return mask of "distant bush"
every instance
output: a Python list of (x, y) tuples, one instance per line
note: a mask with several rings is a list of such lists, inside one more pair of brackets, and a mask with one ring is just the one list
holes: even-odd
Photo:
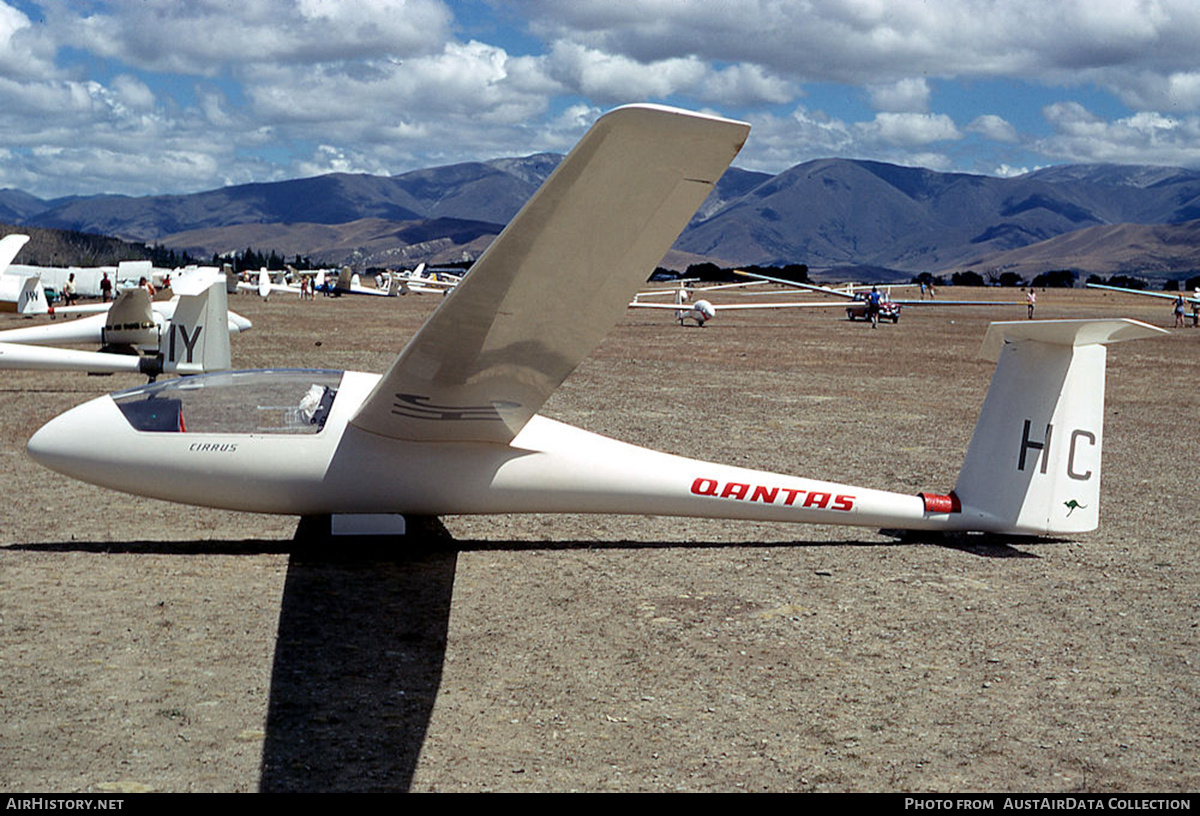
[(970, 270), (953, 273), (951, 277), (951, 284), (955, 286), (976, 286), (981, 287), (985, 285), (985, 281), (980, 274)]
[(1078, 276), (1074, 271), (1068, 270), (1055, 270), (1043, 273), (1035, 277), (1031, 282), (1031, 287), (1054, 288), (1072, 288)]
[(1107, 278), (1094, 274), (1089, 276), (1086, 282), (1123, 288), (1141, 290), (1147, 287), (1146, 281), (1126, 275), (1117, 274)]

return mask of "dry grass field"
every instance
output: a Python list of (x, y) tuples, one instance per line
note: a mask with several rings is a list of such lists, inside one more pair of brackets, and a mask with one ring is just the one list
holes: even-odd
[[(0, 791), (1188, 791), (1200, 789), (1200, 555), (1195, 542), (1197, 383), (1200, 379), (1200, 330), (1184, 329), (1160, 340), (1118, 344), (1110, 349), (1102, 528), (1073, 540), (896, 540), (872, 530), (614, 516), (451, 517), (403, 540), (331, 544), (297, 530), (297, 520), (175, 506), (78, 484), (40, 468), (24, 456), (24, 442), (42, 422), (95, 395), (140, 383), (137, 377), (7, 372), (0, 387)], [(951, 489), (993, 368), (975, 355), (988, 320), (1023, 318), (1025, 309), (907, 308), (897, 326), (848, 323), (839, 311), (724, 313), (704, 329), (677, 327), (666, 314), (631, 311), (546, 406), (545, 414), (599, 433), (685, 455), (914, 493)], [(382, 371), (439, 298), (291, 300), (233, 296), (230, 304), (256, 324), (232, 342), (236, 367), (324, 367)], [(1087, 290), (1039, 295), (1038, 317), (1132, 316), (1165, 326), (1170, 304)]]

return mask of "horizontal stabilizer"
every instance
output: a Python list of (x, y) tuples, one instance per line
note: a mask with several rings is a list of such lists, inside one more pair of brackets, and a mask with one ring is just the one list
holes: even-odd
[(989, 326), (980, 351), (980, 357), (994, 362), (998, 360), (1004, 343), (1021, 340), (1033, 340), (1054, 345), (1079, 346), (1094, 344), (1106, 344), (1136, 339), (1143, 339), (1170, 332), (1133, 319), (1118, 318), (1097, 320), (1092, 319), (1032, 321), (1028, 320), (1016, 321), (992, 322)]

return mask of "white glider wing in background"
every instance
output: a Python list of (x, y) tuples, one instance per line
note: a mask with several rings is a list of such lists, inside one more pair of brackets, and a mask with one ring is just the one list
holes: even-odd
[(1181, 292), (1172, 293), (1168, 292), (1155, 292), (1095, 283), (1087, 283), (1085, 287), (1096, 289), (1112, 291), (1127, 294), (1171, 300), (1175, 300), (1182, 297), (1186, 303), (1194, 307), (1200, 307), (1200, 289), (1193, 293)]

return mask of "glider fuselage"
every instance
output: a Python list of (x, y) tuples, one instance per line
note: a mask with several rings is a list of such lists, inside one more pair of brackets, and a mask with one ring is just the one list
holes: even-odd
[[(962, 514), (927, 513), (923, 498), (706, 462), (642, 448), (535, 415), (509, 445), (482, 442), (430, 443), (382, 437), (348, 423), (380, 377), (362, 372), (235, 372), (171, 381), (93, 399), (49, 423), (30, 440), (28, 450), (36, 460), (66, 475), (124, 492), (173, 501), (254, 512), (306, 515), (333, 513), (476, 514), (526, 512), (628, 513), (875, 526), (958, 529)], [(329, 388), (336, 394), (318, 426), (295, 407), (309, 387)], [(296, 398), (289, 404), (264, 404), (248, 397), (271, 379), (287, 383)], [(231, 420), (230, 412), (246, 413), (248, 404), (255, 415)], [(290, 411), (296, 422), (276, 422), (276, 416)], [(250, 382), (250, 389), (236, 388), (239, 376)], [(153, 406), (161, 407), (151, 420), (142, 419)]]

